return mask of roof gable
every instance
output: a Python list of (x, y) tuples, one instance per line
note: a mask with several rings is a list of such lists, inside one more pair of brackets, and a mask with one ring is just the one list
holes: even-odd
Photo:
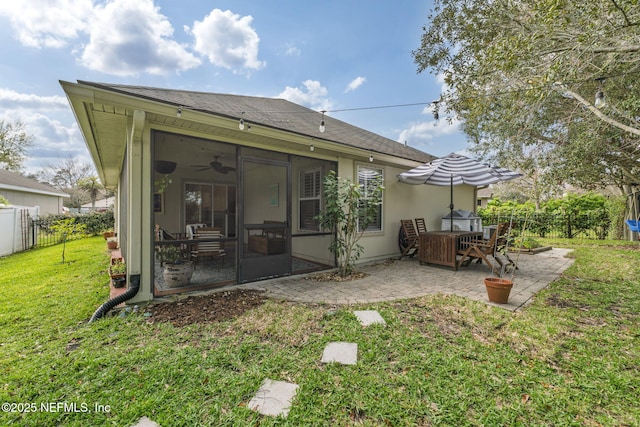
[(0, 188), (15, 191), (21, 191), (33, 193), (64, 197), (70, 197), (68, 194), (48, 185), (26, 177), (18, 173), (5, 170), (0, 170)]

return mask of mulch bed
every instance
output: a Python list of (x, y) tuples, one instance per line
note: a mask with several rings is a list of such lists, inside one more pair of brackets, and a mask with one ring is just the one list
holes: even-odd
[(215, 292), (207, 295), (191, 296), (175, 302), (162, 303), (148, 307), (146, 311), (152, 314), (147, 320), (152, 323), (161, 322), (169, 322), (179, 327), (197, 323), (219, 322), (235, 318), (247, 311), (263, 304), (267, 299), (264, 292), (252, 290), (232, 290), (234, 291)]

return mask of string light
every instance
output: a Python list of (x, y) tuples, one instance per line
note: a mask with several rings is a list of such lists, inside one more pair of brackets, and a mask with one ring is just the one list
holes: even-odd
[(176, 115), (179, 118), (183, 117), (182, 116), (182, 106), (179, 106), (177, 110)]
[(374, 159), (372, 154), (370, 152), (369, 161), (369, 162), (373, 162)]
[[(434, 101), (386, 105), (337, 109), (330, 110), (310, 111), (314, 113), (321, 112), (321, 120), (318, 129), (323, 134), (326, 130), (326, 125), (324, 117), (326, 113), (332, 113), (354, 111), (358, 111), (407, 107), (418, 106), (431, 106), (433, 117), (436, 122), (439, 120), (439, 103), (444, 102), (440, 96), (440, 99)], [(529, 87), (521, 89), (511, 89), (497, 92), (483, 93), (459, 99), (459, 101), (471, 100), (475, 99), (495, 97), (503, 95), (526, 92), (532, 89), (543, 89), (563, 84), (561, 83), (543, 84), (533, 87), (533, 81), (529, 80)], [(600, 109), (607, 104), (604, 92), (602, 89), (602, 83), (605, 79), (609, 79), (631, 75), (635, 75), (640, 73), (636, 71), (596, 78), (600, 85), (599, 89), (596, 93), (595, 106)], [(261, 113), (290, 114), (299, 114), (303, 112), (299, 111), (264, 110), (260, 110)], [(566, 84), (574, 84), (583, 83), (595, 80), (592, 78), (587, 79), (578, 79), (563, 82)], [(239, 122), (239, 127), (242, 131), (251, 127), (241, 118)], [(179, 106), (177, 116), (181, 116), (182, 107)], [(242, 114), (246, 113), (243, 110)]]
[(309, 148), (312, 153), (315, 149), (314, 144), (310, 144), (310, 147)]
[(594, 106), (599, 109), (605, 106), (606, 105), (606, 101), (603, 90), (602, 89), (603, 85), (604, 77), (600, 77), (595, 79), (598, 83), (599, 85), (597, 93), (596, 91)]

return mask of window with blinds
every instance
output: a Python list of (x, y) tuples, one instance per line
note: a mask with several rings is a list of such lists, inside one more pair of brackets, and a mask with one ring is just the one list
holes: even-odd
[(300, 172), (299, 195), (299, 229), (306, 231), (319, 231), (319, 222), (315, 217), (320, 213), (321, 201), (321, 173), (319, 168), (312, 170), (305, 170)]
[[(380, 168), (375, 168), (368, 166), (358, 166), (358, 184), (362, 187), (364, 195), (365, 195), (361, 203), (366, 204), (367, 200), (366, 195), (382, 182), (383, 178), (383, 170)], [(377, 211), (374, 219), (367, 227), (365, 231), (382, 231), (382, 200), (377, 207)], [(358, 228), (361, 232), (361, 225), (359, 225), (365, 221), (359, 221)]]

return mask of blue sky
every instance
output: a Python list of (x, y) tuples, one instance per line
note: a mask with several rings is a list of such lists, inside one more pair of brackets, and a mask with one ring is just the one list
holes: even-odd
[(283, 98), (319, 111), (326, 110), (334, 117), (437, 156), (466, 149), (466, 137), (440, 115), (440, 120), (435, 123), (430, 105), (383, 108), (371, 108), (435, 101), (444, 89), (441, 79), (428, 73), (417, 74), (411, 51), (417, 49), (431, 6), (431, 1), (405, 0), (327, 0), (320, 2), (293, 0), (176, 1), (172, 0), (16, 0), (0, 2), (0, 13), (0, 120), (22, 120), (35, 140), (25, 167), (29, 173), (63, 158), (91, 161), (59, 82), (83, 80), (212, 92)]

